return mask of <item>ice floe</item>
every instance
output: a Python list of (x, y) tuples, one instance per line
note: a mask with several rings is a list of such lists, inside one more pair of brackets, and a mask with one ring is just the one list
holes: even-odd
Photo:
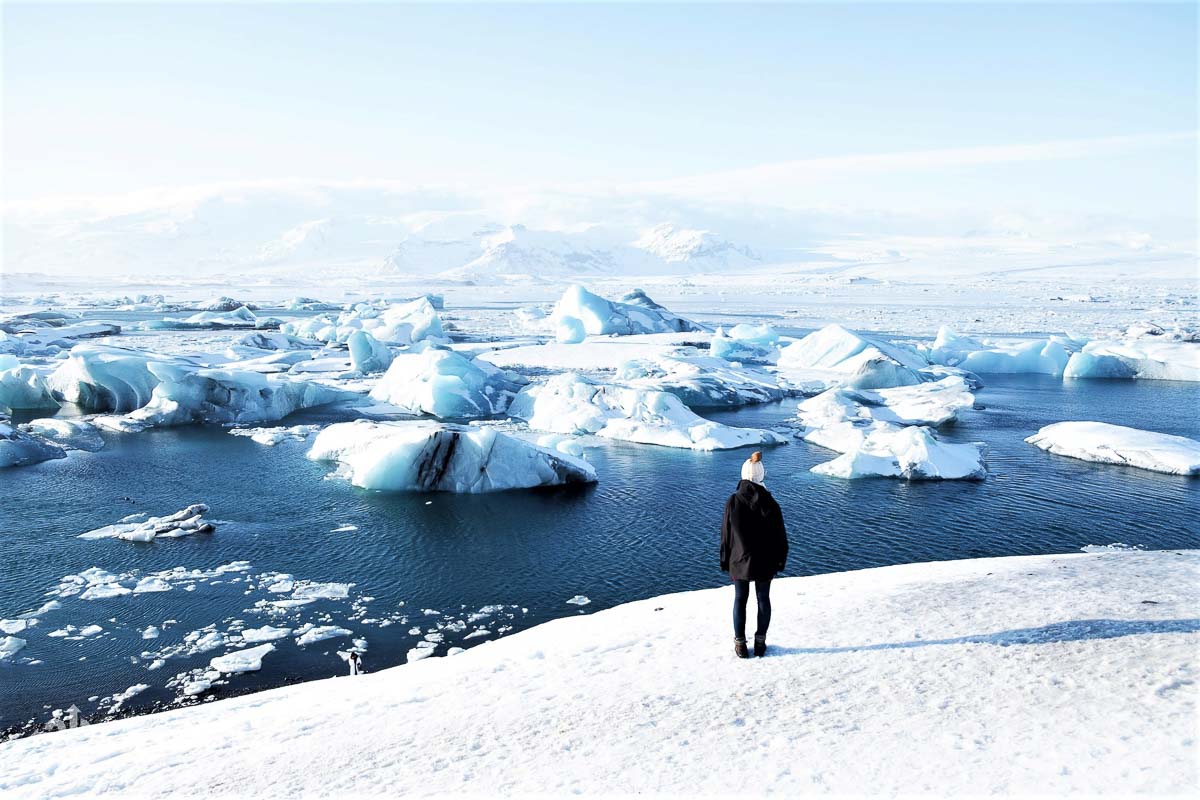
[(313, 460), (337, 460), (342, 466), (340, 471), (354, 484), (365, 488), (400, 491), (441, 491), (473, 493), (596, 481), (595, 470), (586, 461), (543, 448), (490, 428), (461, 426), (419, 421), (407, 422), (378, 422), (358, 420), (329, 426), (318, 435), (308, 456)]
[(213, 670), (225, 674), (257, 671), (261, 669), (263, 657), (275, 650), (275, 645), (267, 643), (254, 647), (225, 654), (211, 659), (210, 665)]
[(648, 359), (633, 359), (621, 365), (616, 372), (614, 382), (627, 386), (645, 389), (658, 389), (675, 395), (686, 405), (693, 408), (710, 408), (731, 407), (775, 401), (796, 393), (795, 389), (789, 386), (776, 375), (761, 368), (736, 364), (717, 357), (680, 355)]
[(59, 418), (50, 417), (37, 419), (19, 426), (22, 431), (41, 437), (68, 450), (77, 450), (93, 452), (103, 449), (104, 441), (99, 431), (93, 424), (81, 419)]
[(451, 350), (430, 347), (422, 352), (398, 355), (370, 393), (370, 398), (391, 404), (414, 413), (423, 413), (445, 419), (469, 419), (493, 416), (504, 413), (512, 399), (526, 381), (522, 377), (478, 359), (469, 359)]
[(322, 426), (307, 424), (303, 425), (276, 427), (262, 427), (232, 428), (228, 431), (231, 435), (247, 437), (259, 444), (267, 446), (273, 446), (287, 440), (304, 441), (307, 437), (320, 430)]
[(62, 447), (40, 436), (25, 432), (13, 425), (7, 416), (0, 415), (0, 468), (30, 465), (53, 459), (66, 458), (66, 452)]
[(210, 522), (203, 519), (203, 515), (209, 511), (208, 506), (199, 502), (167, 516), (138, 519), (141, 515), (80, 534), (78, 538), (90, 539), (114, 538), (126, 541), (147, 542), (159, 538), (176, 538), (196, 533), (212, 533), (216, 527)]
[(547, 382), (527, 386), (514, 400), (508, 411), (511, 416), (525, 420), (532, 429), (565, 434), (593, 434), (606, 438), (642, 443), (700, 450), (728, 449), (750, 445), (780, 443), (787, 440), (770, 431), (733, 427), (703, 419), (687, 408), (679, 398), (669, 392), (595, 382), (579, 374), (566, 373), (551, 377)]
[(1200, 342), (1172, 340), (1168, 337), (1145, 335), (1116, 340), (1097, 340), (1089, 342), (1078, 352), (1072, 354), (1062, 374), (1067, 378), (1136, 378), (1146, 380), (1200, 381)]
[(350, 630), (334, 625), (315, 626), (308, 623), (295, 631), (298, 635), (296, 639), (296, 644), (302, 647), (332, 638), (339, 638), (353, 635)]
[(1200, 442), (1186, 437), (1171, 435), (1101, 422), (1079, 421), (1066, 421), (1045, 426), (1025, 441), (1051, 453), (1083, 460), (1109, 464), (1117, 464), (1177, 475), (1200, 475)]
[(364, 373), (382, 372), (388, 368), (392, 362), (393, 355), (390, 349), (367, 331), (357, 330), (346, 339), (352, 365), (358, 371)]
[(445, 341), (445, 333), (433, 300), (428, 295), (403, 303), (358, 303), (345, 310), (335, 319), (326, 314), (301, 321), (284, 323), (280, 328), (282, 333), (329, 342), (346, 342), (355, 331), (366, 331), (380, 342), (396, 345), (408, 345), (425, 340)]

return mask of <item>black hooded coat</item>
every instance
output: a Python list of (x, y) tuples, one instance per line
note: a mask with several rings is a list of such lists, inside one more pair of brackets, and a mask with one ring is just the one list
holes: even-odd
[(785, 567), (788, 551), (788, 540), (781, 509), (769, 491), (761, 485), (749, 480), (741, 480), (725, 506), (721, 535), (720, 566), (722, 570), (728, 572), (732, 580), (768, 580)]

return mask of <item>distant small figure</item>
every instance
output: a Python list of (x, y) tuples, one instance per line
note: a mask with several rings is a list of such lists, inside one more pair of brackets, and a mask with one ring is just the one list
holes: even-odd
[(765, 478), (765, 467), (762, 461), (762, 451), (755, 451), (750, 456), (742, 465), (741, 474), (741, 479), (752, 481), (757, 484), (763, 485)]
[(364, 673), (361, 658), (357, 651), (353, 651), (349, 652), (348, 661), (350, 669), (349, 673), (352, 677)]
[(761, 483), (765, 473), (760, 452), (756, 452), (743, 464), (742, 477), (735, 492), (726, 503), (721, 533), (720, 568), (729, 574), (735, 589), (733, 616), (735, 638), (734, 653), (740, 658), (749, 658), (745, 632), (750, 580), (754, 581), (757, 600), (757, 628), (754, 639), (754, 655), (759, 658), (766, 653), (766, 635), (771, 616), (770, 585), (775, 575), (784, 569), (788, 553), (788, 539), (781, 509), (771, 494)]

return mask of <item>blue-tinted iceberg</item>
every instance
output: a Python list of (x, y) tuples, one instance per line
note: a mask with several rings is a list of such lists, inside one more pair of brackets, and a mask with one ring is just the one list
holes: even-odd
[(596, 481), (596, 473), (588, 462), (556, 450), (547, 449), (487, 427), (472, 427), (422, 421), (400, 422), (359, 421), (330, 425), (318, 435), (308, 456), (313, 459), (339, 461), (341, 473), (359, 487), (391, 491), (478, 493)]
[(565, 434), (593, 434), (606, 438), (672, 447), (700, 450), (728, 449), (752, 445), (783, 443), (785, 439), (770, 431), (729, 426), (703, 419), (686, 407), (678, 397), (664, 391), (601, 383), (573, 373), (555, 375), (544, 383), (531, 385), (522, 390), (509, 407), (509, 415), (526, 421), (532, 429)]
[(735, 365), (718, 357), (681, 355), (649, 359), (633, 359), (622, 364), (616, 372), (615, 383), (642, 389), (658, 389), (675, 395), (686, 405), (693, 408), (721, 408), (776, 401), (792, 394), (793, 390), (776, 375), (758, 367)]
[(526, 381), (519, 376), (478, 359), (469, 359), (454, 351), (428, 347), (422, 351), (397, 355), (369, 395), (374, 399), (392, 404), (413, 413), (423, 413), (445, 419), (473, 419), (503, 414), (514, 396)]
[(837, 383), (863, 389), (875, 389), (917, 384), (925, 380), (920, 371), (928, 366), (928, 360), (911, 348), (854, 333), (839, 325), (830, 324), (788, 345), (780, 351), (778, 365), (785, 370), (811, 370), (842, 374)]
[(956, 367), (978, 373), (1033, 374), (1062, 376), (1074, 349), (1078, 349), (1078, 343), (1068, 337), (1056, 336), (1040, 339), (1012, 339), (978, 340), (960, 335), (943, 325), (927, 355), (932, 363)]
[(55, 409), (60, 406), (53, 396), (41, 375), (30, 367), (22, 366), (14, 356), (0, 353), (0, 413), (13, 410), (28, 410)]
[(149, 352), (109, 346), (80, 344), (74, 347), (67, 360), (52, 373), (47, 382), (50, 389), (62, 400), (78, 404), (91, 411), (105, 411), (126, 412), (139, 408), (149, 402), (159, 378), (149, 369), (150, 362), (181, 363), (178, 359)]
[(346, 342), (355, 331), (366, 331), (380, 342), (396, 345), (407, 345), (427, 340), (440, 341), (445, 340), (445, 333), (435, 305), (430, 296), (423, 296), (404, 303), (358, 303), (343, 312), (335, 319), (328, 315), (322, 315), (305, 320), (286, 323), (279, 328), (285, 334), (329, 342)]
[(1066, 378), (1133, 378), (1155, 380), (1200, 381), (1200, 342), (1174, 340), (1164, 336), (1142, 336), (1116, 340), (1099, 340), (1090, 342), (1070, 357), (1063, 373)]
[(66, 452), (63, 448), (37, 435), (25, 432), (12, 424), (10, 419), (0, 415), (0, 467), (23, 466), (53, 459), (66, 458)]
[(714, 333), (710, 345), (711, 355), (727, 360), (765, 363), (777, 359), (779, 336), (768, 324), (754, 325), (743, 323), (731, 327), (728, 331), (719, 326)]
[(575, 285), (567, 289), (555, 307), (548, 320), (559, 342), (581, 342), (580, 330), (589, 335), (621, 335), (704, 330), (702, 326), (674, 314), (652, 300), (640, 290), (629, 293), (620, 302), (610, 301), (590, 292), (581, 286)]
[(371, 334), (363, 330), (357, 330), (348, 337), (347, 341), (351, 362), (354, 368), (363, 373), (370, 373), (381, 372), (387, 369), (393, 361), (393, 355), (390, 349)]

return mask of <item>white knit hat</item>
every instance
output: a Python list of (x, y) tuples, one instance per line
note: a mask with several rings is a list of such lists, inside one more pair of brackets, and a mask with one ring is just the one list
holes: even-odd
[(761, 461), (755, 462), (748, 459), (743, 463), (741, 470), (741, 479), (752, 481), (760, 485), (764, 483), (765, 475), (765, 467)]

